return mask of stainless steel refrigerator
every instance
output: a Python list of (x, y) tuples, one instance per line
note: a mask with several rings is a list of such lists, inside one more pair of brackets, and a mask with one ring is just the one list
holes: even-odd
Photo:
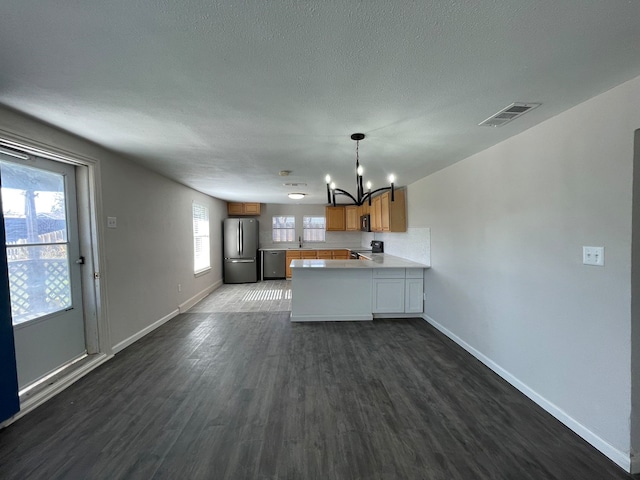
[(224, 283), (246, 283), (257, 282), (258, 278), (258, 222), (256, 219), (244, 218), (229, 218), (224, 220), (224, 235), (223, 240), (224, 262)]

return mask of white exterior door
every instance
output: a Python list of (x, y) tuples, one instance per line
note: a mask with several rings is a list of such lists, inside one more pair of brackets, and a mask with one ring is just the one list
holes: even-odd
[(82, 261), (80, 257), (75, 186), (75, 166), (34, 157), (22, 160), (0, 154), (0, 176), (2, 183), (2, 205), (7, 244), (6, 251), (9, 273), (11, 312), (16, 348), (16, 359), (19, 388), (23, 389), (64, 365), (86, 353), (80, 272)]

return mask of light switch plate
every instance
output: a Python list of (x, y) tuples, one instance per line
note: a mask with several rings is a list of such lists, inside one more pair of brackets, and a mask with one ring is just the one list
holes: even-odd
[(117, 218), (115, 217), (107, 217), (107, 227), (110, 228), (117, 228)]
[(604, 266), (604, 247), (583, 246), (583, 264), (588, 265), (600, 266)]

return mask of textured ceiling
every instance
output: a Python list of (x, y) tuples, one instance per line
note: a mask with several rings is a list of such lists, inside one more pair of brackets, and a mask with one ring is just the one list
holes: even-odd
[[(341, 187), (354, 191), (355, 144), (348, 136), (356, 131), (368, 134), (359, 146), (366, 179), (381, 187), (388, 172), (396, 173), (398, 185), (407, 184), (488, 147), (640, 74), (640, 2), (636, 0), (386, 1), (315, 1), (111, 0), (107, 2), (3, 0), (0, 4), (0, 103), (26, 113), (123, 154), (175, 180), (221, 199), (287, 203), (286, 192), (300, 190), (310, 195), (300, 203), (325, 203), (324, 176), (330, 172)], [(542, 106), (501, 128), (477, 127), (478, 123), (514, 101), (541, 102)], [(306, 187), (286, 188), (284, 181), (308, 183)], [(283, 169), (294, 172), (285, 180), (277, 174)]]

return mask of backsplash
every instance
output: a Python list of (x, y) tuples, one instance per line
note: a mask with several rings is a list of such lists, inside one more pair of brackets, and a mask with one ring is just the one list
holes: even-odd
[[(303, 246), (310, 248), (316, 248), (320, 249), (324, 248), (345, 247), (356, 247), (360, 245), (361, 241), (361, 232), (353, 232), (326, 232), (325, 238), (325, 242), (320, 243), (308, 242), (304, 242)], [(260, 246), (261, 248), (273, 246), (272, 235), (271, 230), (260, 229)], [(298, 246), (298, 241), (291, 243), (287, 243), (277, 244), (285, 248)]]
[(396, 256), (431, 266), (430, 237), (430, 228), (426, 227), (409, 227), (405, 233), (382, 233), (378, 232), (362, 233), (362, 246), (369, 248), (371, 240), (380, 240), (384, 242), (384, 252)]

